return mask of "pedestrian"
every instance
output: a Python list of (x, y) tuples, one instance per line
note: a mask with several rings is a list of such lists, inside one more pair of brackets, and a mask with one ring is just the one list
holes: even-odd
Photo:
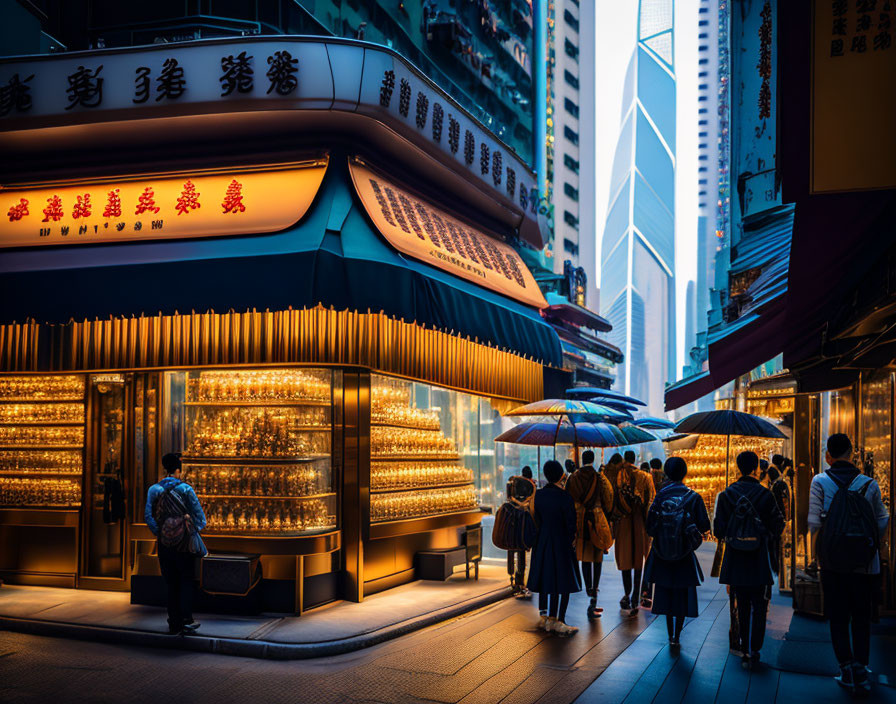
[(686, 461), (679, 457), (667, 458), (664, 468), (666, 480), (650, 507), (647, 519), (647, 532), (653, 538), (645, 569), (645, 579), (653, 585), (652, 614), (665, 615), (670, 646), (678, 646), (685, 617), (698, 617), (698, 609), (696, 588), (703, 582), (704, 576), (694, 551), (702, 542), (704, 534), (710, 531), (711, 525), (702, 497), (684, 484), (687, 468)]
[[(778, 467), (770, 464), (767, 471), (769, 486), (779, 511), (783, 517), (785, 526), (790, 518), (790, 490)], [(782, 561), (782, 535), (776, 535), (769, 542), (773, 570), (777, 576), (780, 572)]]
[(576, 517), (576, 540), (575, 544), (576, 558), (580, 561), (585, 589), (590, 601), (586, 614), (589, 619), (599, 618), (604, 609), (597, 606), (597, 602), (603, 557), (612, 544), (612, 537), (607, 517), (613, 507), (613, 491), (609, 480), (594, 467), (594, 451), (587, 450), (582, 453), (583, 466), (576, 470), (568, 479), (565, 488), (575, 501)]
[(759, 483), (759, 458), (753, 451), (739, 453), (736, 462), (742, 477), (717, 496), (714, 526), (714, 533), (717, 539), (726, 543), (719, 578), (720, 583), (730, 585), (736, 605), (742, 667), (750, 669), (758, 664), (765, 634), (767, 607), (774, 578), (769, 550), (769, 541), (783, 531), (784, 521), (771, 492)]
[(826, 457), (829, 469), (813, 478), (810, 487), (808, 525), (813, 534), (817, 534), (816, 551), (833, 649), (840, 668), (836, 681), (848, 689), (870, 691), (868, 672), (873, 595), (873, 587), (880, 572), (879, 540), (888, 523), (888, 511), (882, 500), (879, 485), (873, 478), (863, 475), (852, 462), (853, 446), (848, 436), (838, 433), (828, 437)]
[(181, 479), (182, 464), (179, 453), (167, 453), (161, 459), (166, 476), (149, 488), (144, 515), (145, 521), (150, 530), (157, 538), (157, 550), (160, 569), (166, 584), (169, 633), (187, 635), (195, 632), (201, 625), (193, 619), (192, 611), (197, 560), (208, 553), (199, 535), (206, 525), (206, 518), (200, 503), (192, 487)]
[[(533, 480), (522, 475), (510, 477), (507, 483), (506, 490), (507, 501), (517, 508), (527, 512), (531, 515), (534, 511), (532, 506), (536, 488)], [(507, 567), (513, 593), (518, 598), (531, 598), (531, 592), (526, 588), (525, 581), (526, 561), (527, 549), (508, 549), (507, 554)], [(531, 468), (528, 472), (531, 476)]]
[(565, 623), (570, 594), (582, 591), (574, 547), (576, 532), (576, 513), (574, 500), (559, 484), (563, 476), (563, 467), (556, 460), (548, 460), (543, 467), (543, 473), (548, 485), (536, 492), (534, 500), (535, 521), (538, 529), (527, 586), (530, 590), (539, 593), (539, 609), (542, 613), (538, 623), (538, 628), (564, 636), (570, 636), (579, 630)]
[(532, 470), (530, 466), (527, 465), (522, 468), (521, 472), (521, 476), (534, 481), (533, 474)]
[(768, 472), (770, 464), (767, 460), (760, 458), (759, 473), (759, 480), (765, 487), (769, 488), (768, 476)]
[(626, 451), (619, 469), (615, 475), (615, 480), (611, 479), (614, 495), (614, 506), (612, 512), (616, 567), (622, 572), (624, 594), (619, 603), (622, 610), (630, 610), (632, 615), (637, 614), (641, 601), (640, 590), (644, 563), (649, 549), (649, 537), (646, 531), (646, 516), (647, 510), (654, 498), (655, 492), (650, 474), (642, 471), (634, 465), (636, 458), (634, 451)]
[(654, 485), (655, 491), (659, 492), (663, 485), (667, 480), (667, 478), (664, 469), (663, 461), (659, 458), (655, 457), (650, 460), (650, 472)]

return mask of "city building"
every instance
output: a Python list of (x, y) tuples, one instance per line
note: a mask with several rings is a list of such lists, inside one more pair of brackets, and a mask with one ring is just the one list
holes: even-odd
[(580, 304), (599, 311), (596, 270), (595, 177), (597, 156), (595, 150), (595, 10), (593, 2), (580, 3), (576, 0), (548, 0), (548, 79), (550, 102), (547, 112), (548, 130), (548, 148), (547, 169), (553, 217), (553, 241), (551, 246), (555, 273), (562, 273), (567, 262), (584, 270), (586, 277), (585, 299)]
[(363, 40), (392, 48), (406, 58), (511, 148), (531, 166), (535, 166), (534, 95), (533, 61), (535, 39), (532, 0), (496, 3), (450, 2), (438, 0), (403, 2), (392, 0), (273, 0), (257, 3), (237, 3), (218, 0), (130, 4), (106, 0), (36, 0), (33, 4), (45, 12), (44, 28), (70, 51), (178, 42), (195, 39), (278, 34), (331, 36)]
[(665, 381), (676, 378), (675, 287), (675, 168), (676, 88), (674, 65), (674, 17), (672, 0), (640, 0), (637, 27), (637, 42), (625, 78), (620, 133), (614, 158), (607, 214), (601, 247), (601, 313), (614, 326), (608, 340), (623, 351), (624, 361), (618, 368), (615, 387), (646, 402), (652, 415), (662, 413)]

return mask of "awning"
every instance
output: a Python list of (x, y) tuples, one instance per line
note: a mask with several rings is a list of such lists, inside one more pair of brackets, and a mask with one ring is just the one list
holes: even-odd
[(322, 305), (339, 309), (382, 311), (388, 315), (476, 339), (560, 367), (562, 362), (558, 336), (534, 309), (396, 252), (380, 237), (355, 196), (344, 156), (332, 157), (329, 170), (311, 209), (300, 223), (279, 233), (186, 241), (164, 241), (69, 247), (51, 247), (5, 252), (0, 259), (0, 322), (30, 319), (52, 322), (179, 311), (278, 310)]
[(784, 205), (745, 219), (743, 240), (735, 247), (729, 271), (733, 303), (737, 304), (737, 319), (721, 323), (707, 334), (708, 370), (667, 387), (665, 394), (665, 409), (671, 410), (696, 400), (778, 355), (782, 348), (785, 330), (789, 264), (794, 215), (794, 205)]

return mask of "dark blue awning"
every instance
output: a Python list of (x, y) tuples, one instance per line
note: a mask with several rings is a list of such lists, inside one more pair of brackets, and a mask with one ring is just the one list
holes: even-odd
[(303, 308), (320, 304), (342, 310), (373, 311), (475, 339), (559, 367), (562, 361), (559, 339), (538, 311), (398, 253), (376, 232), (355, 195), (344, 158), (333, 157), (312, 209), (298, 225), (277, 234), (212, 239), (59, 247), (4, 252), (0, 259), (0, 320), (51, 322), (173, 312)]

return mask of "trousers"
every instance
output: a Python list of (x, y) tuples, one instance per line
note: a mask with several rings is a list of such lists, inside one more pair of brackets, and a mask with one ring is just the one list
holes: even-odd
[(158, 544), (158, 557), (161, 571), (167, 587), (167, 601), (168, 621), (170, 629), (179, 629), (185, 624), (192, 622), (193, 618), (192, 611), (194, 597), (195, 581), (196, 556), (190, 553), (178, 551), (160, 544)]
[(767, 591), (767, 585), (757, 586), (732, 586), (736, 603), (741, 649), (744, 654), (760, 651), (764, 642), (768, 601), (766, 597)]
[(595, 598), (599, 587), (602, 569), (602, 562), (591, 562), (581, 561), (581, 568), (586, 592), (590, 597)]
[(561, 594), (550, 594), (543, 592), (539, 592), (539, 611), (544, 612), (546, 611), (550, 617), (553, 617), (565, 623), (565, 618), (570, 598), (569, 593)]
[(526, 550), (507, 550), (507, 563), (508, 573), (511, 577), (513, 586), (519, 587), (524, 586), (525, 573), (526, 569)]
[(825, 610), (828, 617), (832, 644), (836, 658), (841, 665), (855, 660), (866, 666), (869, 661), (873, 595), (873, 586), (876, 575), (852, 573), (840, 573), (822, 570), (821, 579), (824, 595)]

